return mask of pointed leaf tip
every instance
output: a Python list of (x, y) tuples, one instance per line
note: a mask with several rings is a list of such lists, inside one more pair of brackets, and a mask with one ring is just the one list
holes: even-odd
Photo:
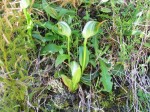
[(101, 22), (94, 21), (90, 21), (85, 24), (87, 25), (85, 25), (83, 30), (82, 33), (83, 38), (87, 38), (86, 39), (95, 35), (98, 33), (100, 25), (105, 21)]

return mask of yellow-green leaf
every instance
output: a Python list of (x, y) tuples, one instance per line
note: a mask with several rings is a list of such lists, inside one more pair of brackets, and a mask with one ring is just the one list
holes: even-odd
[(61, 75), (62, 79), (64, 83), (68, 88), (70, 91), (73, 91), (72, 84), (71, 78), (70, 80), (66, 75)]

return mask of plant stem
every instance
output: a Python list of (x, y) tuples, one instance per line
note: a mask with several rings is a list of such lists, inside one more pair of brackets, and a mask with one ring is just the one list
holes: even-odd
[(86, 49), (87, 51), (86, 47), (87, 39), (85, 37), (84, 42), (84, 50), (83, 53), (84, 51), (83, 57), (83, 61), (82, 72), (82, 74), (85, 68), (86, 60)]
[(69, 65), (70, 63), (70, 37), (66, 37), (68, 38), (67, 47), (69, 57), (68, 60)]
[(32, 35), (33, 23), (32, 19), (28, 11), (26, 10), (28, 9), (23, 9), (24, 14), (27, 22), (27, 30), (29, 31), (27, 31), (30, 36)]

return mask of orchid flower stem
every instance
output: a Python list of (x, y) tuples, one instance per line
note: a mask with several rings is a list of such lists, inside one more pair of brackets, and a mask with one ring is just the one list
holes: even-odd
[(69, 57), (68, 60), (69, 65), (70, 63), (70, 37), (66, 37), (68, 38), (67, 47)]
[(82, 74), (85, 68), (86, 60), (86, 49), (87, 51), (86, 47), (87, 39), (86, 37), (84, 40), (84, 49), (83, 53), (84, 51), (83, 56), (83, 61)]

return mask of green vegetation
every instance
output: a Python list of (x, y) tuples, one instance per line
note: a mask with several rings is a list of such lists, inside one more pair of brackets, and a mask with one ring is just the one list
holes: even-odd
[(121, 0), (56, 0), (21, 0), (17, 1), (11, 0), (2, 0), (0, 3), (0, 112), (57, 112), (61, 111), (70, 112), (78, 111), (89, 112), (149, 112), (150, 108), (150, 26), (150, 0), (144, 0), (133, 1)]

